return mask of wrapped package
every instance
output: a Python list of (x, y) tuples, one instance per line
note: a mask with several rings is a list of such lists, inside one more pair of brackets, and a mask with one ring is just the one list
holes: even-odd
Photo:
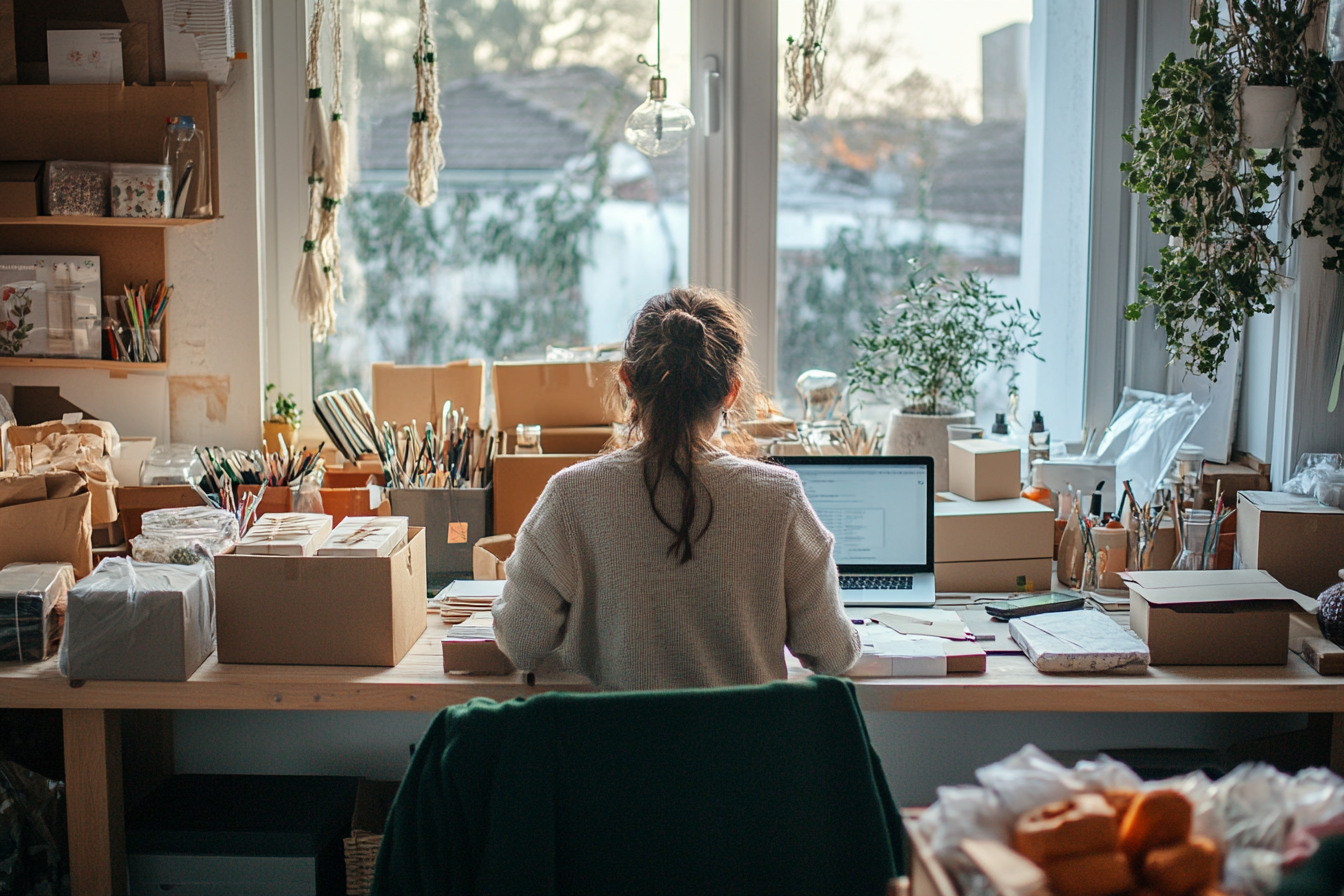
[(51, 658), (60, 640), (67, 593), (74, 584), (73, 567), (68, 563), (12, 563), (0, 570), (0, 661), (35, 662)]
[(405, 517), (383, 516), (346, 517), (332, 532), (317, 551), (317, 556), (372, 557), (384, 557), (394, 552), (406, 541), (409, 520)]
[(238, 518), (226, 511), (199, 506), (161, 509), (147, 512), (142, 516), (142, 533), (131, 540), (132, 555), (136, 561), (162, 563), (193, 564), (200, 561), (201, 555), (192, 548), (198, 544), (211, 556), (227, 551), (237, 543), (239, 536)]
[(215, 593), (213, 564), (209, 561), (194, 565), (144, 563), (123, 558), (108, 558), (69, 592), (65, 630), (59, 653), (60, 673), (74, 679), (186, 681), (215, 648)]
[(266, 513), (258, 520), (238, 543), (234, 552), (238, 554), (281, 555), (286, 556), (312, 556), (332, 532), (332, 516), (324, 514), (300, 513)]
[(60, 470), (80, 473), (86, 480), (90, 494), (91, 524), (98, 527), (118, 520), (115, 491), (119, 484), (112, 471), (111, 459), (120, 454), (120, 439), (114, 426), (106, 421), (76, 420), (72, 422), (53, 421), (34, 426), (7, 426), (4, 433), (11, 453), (5, 468), (24, 474)]
[(87, 575), (93, 569), (91, 540), (90, 497), (86, 479), (81, 473), (68, 471), (52, 471), (22, 476), (12, 472), (0, 472), (0, 567), (16, 562), (67, 562), (73, 566), (76, 578)]

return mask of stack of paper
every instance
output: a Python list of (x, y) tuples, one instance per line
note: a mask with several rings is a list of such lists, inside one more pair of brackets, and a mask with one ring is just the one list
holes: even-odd
[(405, 543), (409, 520), (405, 517), (366, 517), (346, 517), (332, 532), (317, 551), (317, 556), (360, 557), (384, 557), (390, 555)]
[(1151, 659), (1148, 646), (1133, 634), (1102, 613), (1091, 608), (1072, 611), (1040, 614), (1010, 620), (1009, 628), (1013, 638), (1041, 672), (1106, 672), (1144, 674)]
[(123, 80), (122, 32), (118, 29), (99, 29), (95, 30), (55, 30), (47, 32), (48, 58), (48, 80), (50, 84), (120, 84)]
[(298, 513), (273, 513), (263, 515), (235, 547), (235, 553), (253, 555), (311, 556), (332, 532), (332, 516), (324, 514)]
[(431, 603), (438, 602), (442, 618), (451, 625), (456, 625), (466, 620), (475, 613), (489, 611), (495, 599), (501, 595), (505, 584), (505, 580), (456, 580), (435, 597)]
[(163, 0), (163, 23), (166, 78), (170, 80), (207, 80), (215, 84), (226, 84), (235, 52), (232, 0)]
[(883, 625), (865, 625), (859, 627), (862, 646), (862, 654), (857, 664), (844, 674), (850, 677), (938, 677), (947, 675), (947, 657), (944, 640), (937, 638), (903, 635)]
[(493, 619), (492, 613), (487, 610), (471, 613), (465, 620), (452, 626), (447, 633), (446, 638), (460, 640), (494, 640)]

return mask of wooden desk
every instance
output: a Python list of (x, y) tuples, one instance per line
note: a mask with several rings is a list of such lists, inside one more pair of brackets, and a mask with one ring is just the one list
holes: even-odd
[[(502, 676), (446, 676), (442, 671), (440, 640), (447, 626), (431, 615), (427, 632), (398, 667), (389, 668), (219, 665), (212, 656), (187, 683), (90, 681), (73, 683), (59, 676), (54, 663), (0, 666), (0, 706), (63, 709), (72, 884), (76, 896), (124, 893), (123, 787), (138, 792), (172, 770), (172, 742), (167, 713), (128, 712), (184, 709), (413, 711), (430, 712), (480, 696), (501, 700), (552, 690), (590, 690), (582, 678), (566, 675), (542, 676), (530, 687), (521, 674)], [(1344, 679), (1322, 678), (1293, 654), (1287, 665), (1271, 667), (1161, 667), (1141, 676), (1043, 675), (1022, 656), (990, 656), (987, 673), (916, 679), (865, 679), (854, 682), (864, 710), (931, 711), (1170, 712), (1303, 712), (1335, 714), (1331, 767), (1344, 770)], [(122, 755), (124, 721), (126, 753)]]

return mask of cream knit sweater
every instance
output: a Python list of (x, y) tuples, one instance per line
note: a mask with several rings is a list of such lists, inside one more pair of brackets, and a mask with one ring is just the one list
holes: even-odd
[[(554, 476), (520, 529), (514, 553), (506, 563), (507, 583), (493, 610), (497, 643), (519, 669), (532, 670), (558, 647), (564, 668), (582, 674), (602, 689), (653, 689), (753, 684), (786, 677), (785, 646), (809, 668), (824, 674), (842, 674), (858, 660), (861, 641), (841, 606), (832, 537), (812, 511), (796, 474), (782, 467), (709, 451), (697, 465), (697, 480), (713, 499), (714, 518), (685, 565), (666, 553), (674, 536), (658, 522), (650, 507), (638, 450), (625, 450), (573, 466)], [(680, 503), (672, 489), (659, 488), (659, 505), (667, 519), (678, 520)], [(704, 525), (709, 503), (700, 492), (694, 533)]]

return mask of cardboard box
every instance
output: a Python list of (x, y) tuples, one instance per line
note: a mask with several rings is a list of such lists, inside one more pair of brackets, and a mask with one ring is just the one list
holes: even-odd
[(1024, 592), (1049, 591), (1053, 585), (1053, 570), (1051, 557), (998, 560), (949, 562), (935, 562), (935, 588), (938, 593), (959, 592)]
[(1344, 568), (1344, 510), (1319, 504), (1314, 498), (1277, 492), (1243, 491), (1237, 495), (1236, 568), (1263, 569), (1289, 589), (1314, 598), (1339, 581), (1339, 570)]
[[(68, 661), (60, 670), (71, 679), (186, 681), (214, 650), (215, 642), (211, 610), (215, 603), (215, 579), (208, 566), (147, 563), (113, 558), (100, 564), (97, 570), (70, 590), (67, 600), (66, 634)], [(128, 592), (133, 593), (134, 603), (128, 600)]]
[(88, 575), (93, 569), (91, 537), (90, 498), (85, 479), (79, 474), (70, 472), (54, 472), (30, 476), (7, 476), (0, 479), (0, 568), (15, 562), (66, 562), (71, 564), (78, 579)]
[(388, 501), (382, 501), (374, 510), (369, 488), (332, 488), (322, 487), (320, 491), (324, 512), (332, 516), (334, 525), (339, 525), (345, 518), (353, 516), (391, 516), (391, 509)]
[(1243, 463), (1219, 464), (1205, 462), (1202, 469), (1201, 490), (1199, 507), (1211, 510), (1215, 504), (1218, 487), (1221, 483), (1224, 507), (1236, 507), (1238, 493), (1242, 491), (1271, 491), (1271, 482), (1267, 466), (1251, 461), (1258, 465), (1252, 467)]
[(520, 424), (548, 427), (583, 427), (608, 425), (617, 422), (615, 398), (617, 361), (596, 362), (496, 362), (492, 368), (492, 381), (495, 404), (494, 424), (497, 429), (511, 433)]
[(409, 426), (414, 419), (422, 427), (427, 422), (438, 423), (444, 403), (450, 400), (453, 409), (464, 410), (476, 428), (484, 427), (485, 362), (480, 359), (467, 359), (436, 366), (416, 365), (399, 365), (383, 362), (372, 364), (372, 408), (377, 426), (387, 421), (399, 426)]
[(39, 213), (43, 166), (41, 161), (26, 162), (22, 161), (0, 162), (0, 217), (36, 217)]
[(561, 470), (578, 463), (592, 459), (594, 455), (567, 455), (544, 454), (540, 455), (501, 455), (494, 460), (494, 491), (493, 522), (495, 534), (516, 534), (552, 476)]
[(91, 521), (96, 527), (117, 521), (118, 515), (114, 492), (118, 483), (113, 475), (109, 453), (119, 441), (115, 428), (111, 423), (89, 419), (67, 423), (55, 420), (32, 426), (16, 426), (0, 424), (0, 433), (14, 451), (10, 458), (12, 469), (18, 462), (18, 449), (26, 447), (26, 464), (33, 469), (44, 470), (52, 468), (78, 472), (84, 476), (90, 493)]
[(384, 494), (390, 504), (392, 516), (405, 516), (411, 526), (425, 529), (426, 560), (430, 583), (436, 585), (452, 578), (469, 578), (473, 567), (473, 547), (480, 538), (492, 534), (494, 506), (493, 487), (475, 489), (388, 489)]
[(935, 563), (978, 562), (992, 560), (1051, 559), (1054, 548), (1054, 511), (1039, 503), (1019, 497), (1004, 500), (972, 502), (950, 493), (939, 493), (934, 506)]
[(117, 487), (115, 497), (125, 536), (128, 541), (142, 534), (142, 515), (147, 511), (168, 508), (205, 506), (205, 502), (195, 490), (186, 485), (163, 485), (155, 486)]
[[(614, 434), (613, 426), (597, 426), (593, 427), (542, 427), (540, 441), (543, 452), (549, 454), (581, 454), (594, 455), (602, 452)], [(509, 432), (509, 445), (513, 446), (514, 432)]]
[(512, 554), (516, 540), (513, 534), (502, 534), (480, 539), (473, 548), (473, 580), (502, 580), (506, 578), (504, 563)]
[(517, 671), (513, 664), (499, 648), (494, 640), (473, 640), (445, 638), (441, 640), (444, 673), (464, 673), (509, 674)]
[(1277, 665), (1287, 662), (1289, 614), (1298, 610), (1315, 611), (1315, 601), (1289, 590), (1263, 570), (1236, 570), (1228, 571), (1162, 571), (1126, 572), (1122, 577), (1130, 586), (1130, 628), (1149, 645), (1152, 665)]
[(1019, 497), (1021, 490), (1021, 448), (988, 438), (949, 441), (949, 490), (959, 496), (974, 501), (1004, 500)]
[(315, 665), (395, 666), (410, 650), (427, 626), (424, 530), (411, 528), (407, 543), (388, 557), (370, 558), (254, 556), (227, 554), (216, 557), (218, 660), (224, 663), (261, 663)]

